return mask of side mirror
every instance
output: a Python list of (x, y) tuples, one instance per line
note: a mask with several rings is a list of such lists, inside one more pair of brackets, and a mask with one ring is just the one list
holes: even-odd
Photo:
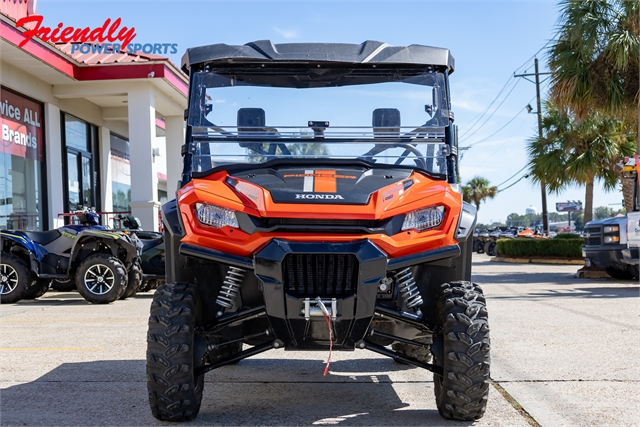
[(425, 105), (425, 111), (432, 117), (434, 113), (439, 107), (439, 91), (437, 87), (433, 87), (432, 90), (432, 104), (430, 105)]
[(431, 117), (433, 116), (434, 108), (432, 105), (425, 105), (425, 110), (429, 115)]

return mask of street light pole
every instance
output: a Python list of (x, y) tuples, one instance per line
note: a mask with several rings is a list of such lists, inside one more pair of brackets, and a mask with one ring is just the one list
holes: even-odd
[[(540, 84), (540, 75), (546, 75), (552, 73), (540, 73), (539, 70), (537, 56), (534, 63), (535, 65), (535, 74), (520, 74), (518, 75), (514, 74), (514, 77), (520, 77), (535, 76), (536, 93), (537, 101), (537, 109), (538, 129), (539, 139), (542, 139), (542, 114), (541, 107)], [(548, 235), (549, 231), (546, 191), (546, 182), (543, 176), (541, 179), (541, 188), (543, 233)]]

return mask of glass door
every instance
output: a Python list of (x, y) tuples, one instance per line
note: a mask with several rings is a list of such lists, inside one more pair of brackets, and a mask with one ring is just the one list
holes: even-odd
[(80, 201), (80, 181), (81, 179), (78, 168), (78, 154), (71, 151), (67, 151), (67, 175), (68, 211), (72, 212), (77, 210), (81, 204)]
[(67, 181), (65, 190), (66, 198), (66, 212), (74, 212), (84, 207), (100, 209), (98, 205), (100, 199), (98, 191), (99, 187), (97, 160), (96, 154), (98, 149), (97, 127), (63, 112), (64, 142), (66, 150), (66, 177)]

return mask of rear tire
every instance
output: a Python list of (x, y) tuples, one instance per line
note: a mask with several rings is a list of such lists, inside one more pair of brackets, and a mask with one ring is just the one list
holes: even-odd
[(613, 267), (606, 267), (605, 272), (610, 276), (615, 279), (620, 280), (629, 280), (633, 279), (634, 275), (633, 274), (630, 270), (625, 269), (621, 269)]
[(2, 252), (0, 255), (0, 303), (14, 303), (19, 301), (22, 297), (28, 286), (31, 282), (30, 272), (26, 264), (21, 258), (9, 253)]
[(29, 300), (37, 299), (45, 294), (48, 290), (52, 280), (41, 279), (37, 279), (32, 285), (27, 288), (23, 294), (22, 299)]
[[(488, 315), (484, 296), (480, 287), (469, 282), (460, 281), (442, 285), (437, 295), (437, 310), (439, 321), (442, 327), (442, 334), (436, 339), (442, 342), (444, 351), (439, 356), (435, 352), (436, 364), (444, 367), (444, 376), (434, 374), (434, 382), (437, 407), (441, 416), (446, 419), (469, 421), (480, 419), (484, 414), (489, 393), (490, 357), (490, 345)], [(445, 360), (436, 360), (441, 357)]]
[(496, 243), (492, 241), (489, 241), (485, 243), (484, 248), (484, 252), (489, 256), (495, 256), (495, 249)]
[(204, 375), (194, 376), (195, 368), (201, 365), (201, 360), (195, 360), (196, 285), (181, 283), (168, 283), (160, 286), (155, 293), (151, 305), (147, 343), (147, 384), (152, 415), (159, 420), (168, 421), (190, 421), (196, 417), (200, 409), (204, 384)]
[(103, 253), (99, 253), (90, 256), (81, 262), (76, 272), (75, 279), (78, 291), (86, 301), (96, 304), (103, 304), (110, 303), (116, 300), (121, 296), (125, 289), (127, 284), (127, 278), (125, 267), (119, 259), (109, 254)]
[(142, 270), (140, 265), (138, 261), (133, 263), (133, 264), (128, 274), (128, 282), (124, 292), (120, 299), (123, 300), (133, 296), (139, 291), (142, 284)]

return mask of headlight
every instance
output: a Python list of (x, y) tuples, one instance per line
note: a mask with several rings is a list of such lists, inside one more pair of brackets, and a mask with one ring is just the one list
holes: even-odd
[(620, 240), (619, 236), (604, 236), (604, 243), (607, 244), (618, 243)]
[(436, 207), (431, 207), (414, 211), (406, 215), (402, 228), (402, 231), (414, 229), (420, 231), (436, 227), (443, 222), (445, 206), (434, 206)]
[(619, 226), (605, 226), (604, 229), (604, 233), (610, 233), (619, 232)]
[(197, 218), (202, 224), (218, 228), (227, 226), (239, 228), (239, 226), (235, 212), (226, 208), (200, 203), (196, 203), (195, 208)]

